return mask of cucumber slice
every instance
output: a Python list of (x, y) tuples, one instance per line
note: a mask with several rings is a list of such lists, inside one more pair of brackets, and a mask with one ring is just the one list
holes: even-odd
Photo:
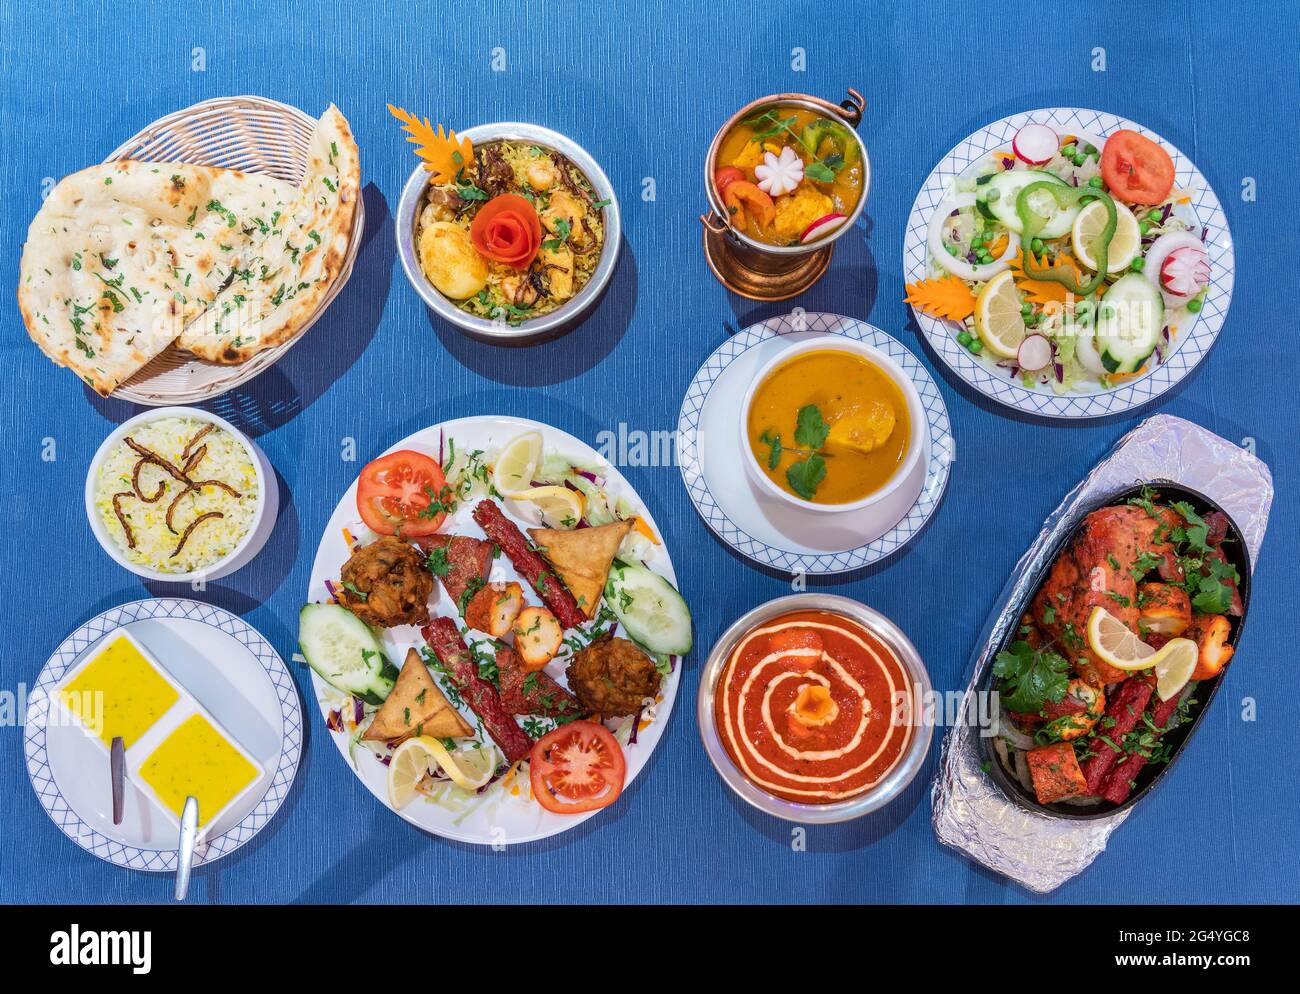
[(683, 656), (690, 651), (692, 644), (692, 627), (690, 611), (681, 595), (666, 579), (643, 567), (616, 562), (610, 571), (605, 590), (606, 601), (632, 639), (653, 653)]
[[(1021, 190), (1033, 183), (1046, 181), (1068, 187), (1064, 180), (1052, 173), (1041, 170), (1013, 170), (994, 175), (981, 193), (981, 199), (987, 203), (987, 212), (1007, 228), (1016, 233), (1020, 233), (1024, 230), (1017, 211), (1017, 200)], [(1058, 237), (1070, 231), (1079, 207), (1062, 210), (1051, 197), (1044, 194), (1033, 205), (1050, 219), (1037, 236), (1046, 239)]]
[(1164, 302), (1160, 291), (1142, 275), (1130, 273), (1117, 280), (1101, 298), (1095, 343), (1102, 364), (1109, 373), (1131, 373), (1137, 371), (1153, 352), (1158, 344), (1163, 323)]
[(300, 610), (299, 645), (308, 664), (323, 680), (342, 692), (352, 694), (371, 704), (380, 705), (393, 688), (397, 670), (386, 658), (381, 645), (372, 631), (349, 611), (337, 604), (308, 604)]

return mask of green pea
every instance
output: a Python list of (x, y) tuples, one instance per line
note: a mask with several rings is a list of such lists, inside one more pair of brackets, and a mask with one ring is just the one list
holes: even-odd
[(1076, 145), (1072, 143), (1065, 146), (1061, 151), (1062, 156), (1068, 159), (1073, 159), (1076, 153)]
[(1150, 229), (1149, 222), (1145, 221), (1140, 221), (1138, 225), (1140, 233), (1143, 236), (1147, 235)]
[(980, 250), (977, 255), (977, 257), (981, 264), (988, 264), (993, 261), (991, 253), (990, 253), (985, 250)]
[(1044, 249), (1044, 244), (1040, 238), (1034, 237), (1031, 242), (1031, 250), (1034, 254), (1039, 255), (1043, 253)]
[(1134, 272), (1141, 272), (1145, 265), (1145, 259), (1140, 256), (1134, 258), (1130, 266), (1131, 270)]
[(1087, 161), (1087, 155), (1080, 153), (1073, 157), (1073, 163), (1078, 167), (1082, 167)]
[(1022, 316), (1027, 317), (1033, 313), (1033, 307), (1031, 303), (1026, 302), (1022, 304), (1021, 311)]
[(983, 346), (981, 341), (977, 339), (973, 339), (970, 343), (968, 347), (971, 352), (978, 355), (982, 350)]
[(1086, 155), (1093, 156), (1091, 155), (1095, 155), (1099, 152), (1096, 147), (1089, 143), (1085, 145), (1084, 151)]
[(1163, 212), (1159, 209), (1153, 209), (1147, 212), (1147, 219), (1158, 224), (1161, 220)]
[(970, 333), (963, 330), (957, 334), (957, 341), (964, 347), (969, 347), (973, 339)]
[(1189, 301), (1186, 306), (1187, 310), (1192, 313), (1198, 313), (1202, 308), (1202, 299), (1198, 296)]
[(1100, 176), (1094, 176), (1089, 181), (1090, 186), (1097, 189), (1102, 189), (1103, 181)]

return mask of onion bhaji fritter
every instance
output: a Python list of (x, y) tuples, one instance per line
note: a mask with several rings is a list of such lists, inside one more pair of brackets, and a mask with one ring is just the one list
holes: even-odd
[(370, 544), (356, 549), (341, 571), (342, 588), (339, 592), (343, 605), (361, 620), (374, 627), (393, 627), (405, 624), (423, 624), (429, 620), (428, 605), (434, 586), (433, 576), (421, 552), (403, 540), (390, 536), (385, 536)]
[(567, 677), (570, 689), (587, 710), (604, 718), (632, 715), (639, 711), (647, 698), (653, 699), (659, 688), (661, 676), (653, 660), (634, 644), (624, 638), (612, 637), (597, 641), (575, 653), (567, 669)]

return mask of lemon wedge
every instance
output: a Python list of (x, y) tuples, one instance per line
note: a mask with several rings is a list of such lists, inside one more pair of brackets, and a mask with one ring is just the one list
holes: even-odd
[(451, 750), (446, 749), (439, 740), (428, 737), (422, 737), (425, 746), (436, 759), (439, 767), (458, 787), (471, 792), (477, 791), (490, 780), (499, 762), (500, 754), (494, 746), (476, 743), (459, 746)]
[(551, 527), (568, 529), (575, 527), (582, 518), (585, 510), (585, 501), (582, 494), (563, 486), (549, 485), (529, 489), (509, 496), (516, 500), (529, 502), (535, 505), (540, 512), (544, 523)]
[(396, 810), (400, 810), (418, 794), (418, 785), (425, 776), (440, 769), (459, 787), (470, 792), (475, 792), (490, 780), (499, 762), (500, 754), (494, 746), (477, 744), (463, 745), (449, 750), (437, 739), (427, 736), (419, 736), (406, 740), (394, 753), (389, 764), (387, 784), (389, 803)]
[(495, 461), (493, 472), (494, 485), (498, 492), (508, 498), (513, 498), (532, 487), (532, 482), (542, 459), (543, 439), (541, 432), (529, 431), (517, 436), (505, 445)]
[(1013, 271), (1007, 270), (990, 279), (977, 298), (974, 313), (975, 328), (985, 347), (997, 358), (1007, 359), (1016, 357), (1020, 346), (1026, 336), (1026, 326), (1021, 312), (1022, 302), (1014, 281)]
[(392, 756), (388, 770), (387, 791), (390, 806), (395, 810), (400, 810), (414, 798), (417, 792), (417, 786), (424, 776), (433, 770), (437, 761), (435, 754), (429, 749), (429, 743), (436, 741), (426, 737), (414, 737), (403, 743)]
[(1117, 669), (1130, 672), (1150, 668), (1154, 663), (1156, 650), (1140, 640), (1124, 623), (1102, 607), (1096, 606), (1088, 619), (1087, 632), (1089, 648), (1104, 662)]
[[(1137, 219), (1127, 207), (1116, 202), (1117, 225), (1108, 249), (1107, 272), (1111, 274), (1122, 272), (1128, 268), (1141, 249), (1141, 235)], [(1097, 262), (1092, 253), (1091, 249), (1106, 223), (1107, 213), (1103, 203), (1095, 201), (1082, 208), (1075, 219), (1071, 231), (1072, 248), (1076, 259), (1090, 270), (1097, 271)]]
[(1156, 653), (1154, 668), (1157, 679), (1157, 693), (1162, 701), (1167, 701), (1182, 691), (1190, 679), (1196, 667), (1199, 653), (1197, 645), (1194, 641), (1184, 638), (1176, 638), (1171, 640)]

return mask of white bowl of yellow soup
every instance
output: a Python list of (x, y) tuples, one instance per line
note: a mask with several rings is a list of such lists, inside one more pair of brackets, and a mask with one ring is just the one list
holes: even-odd
[(747, 473), (762, 494), (787, 504), (816, 512), (842, 512), (860, 509), (884, 500), (898, 488), (915, 467), (924, 447), (927, 421), (921, 399), (909, 376), (890, 356), (868, 344), (836, 336), (795, 341), (776, 353), (758, 370), (745, 395), (739, 420), (739, 438)]
[[(150, 410), (125, 422), (107, 436), (90, 463), (85, 489), (85, 506), (91, 530), (107, 554), (124, 568), (146, 579), (169, 582), (209, 581), (228, 575), (250, 562), (269, 538), (278, 510), (278, 490), (275, 474), (267, 458), (249, 438), (224, 419), (195, 407), (173, 407)], [(186, 468), (195, 459), (185, 476), (196, 486), (191, 487), (176, 476), (174, 470)], [(140, 455), (143, 449), (160, 457), (167, 466)]]

